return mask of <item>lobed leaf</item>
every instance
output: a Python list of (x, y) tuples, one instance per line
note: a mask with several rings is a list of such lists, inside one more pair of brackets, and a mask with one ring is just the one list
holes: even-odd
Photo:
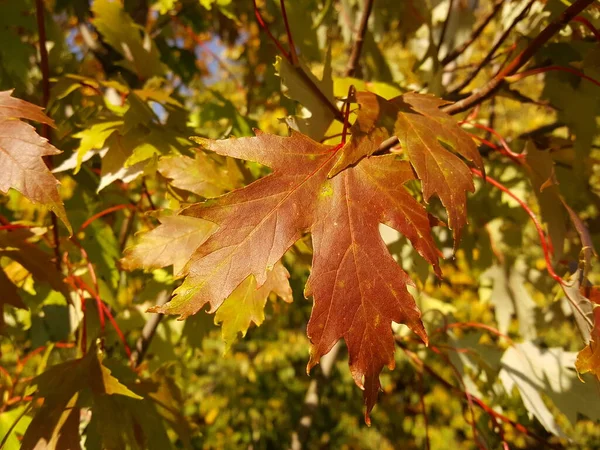
[(39, 136), (32, 126), (18, 120), (22, 118), (39, 121), (49, 125), (53, 125), (53, 121), (43, 114), (40, 108), (27, 102), (10, 97), (10, 91), (0, 92), (0, 166), (2, 170), (0, 174), (0, 192), (7, 193), (10, 188), (15, 189), (33, 202), (44, 205), (54, 212), (68, 228), (72, 232), (57, 186), (59, 182), (51, 173), (42, 158), (62, 153), (45, 139)]
[(420, 313), (406, 287), (413, 283), (390, 255), (379, 233), (379, 224), (385, 224), (404, 234), (418, 251), (439, 273), (437, 250), (431, 236), (429, 215), (402, 185), (415, 178), (411, 166), (390, 155), (365, 159), (332, 178), (328, 177), (338, 157), (334, 149), (295, 132), (288, 138), (258, 132), (255, 137), (202, 142), (207, 149), (222, 155), (254, 161), (271, 167), (275, 172), (245, 187), (218, 198), (185, 208), (182, 214), (216, 223), (218, 229), (194, 253), (185, 270), (187, 276), (170, 303), (151, 309), (155, 312), (177, 314), (183, 319), (210, 305), (210, 312), (217, 311), (228, 297), (249, 277), (254, 277), (259, 288), (266, 283), (271, 272), (286, 251), (305, 233), (311, 232), (313, 242), (313, 266), (305, 294), (314, 297), (314, 307), (308, 327), (308, 334), (312, 342), (309, 369), (343, 337), (348, 345), (351, 369), (355, 382), (365, 390), (366, 419), (375, 402), (379, 386), (379, 374), (383, 366), (394, 367), (394, 343), (391, 322), (405, 323), (426, 342), (427, 337), (420, 319)]

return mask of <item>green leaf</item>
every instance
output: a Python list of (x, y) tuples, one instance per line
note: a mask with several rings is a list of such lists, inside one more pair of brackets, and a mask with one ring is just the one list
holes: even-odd
[(176, 188), (188, 191), (207, 198), (215, 197), (239, 187), (242, 183), (242, 176), (234, 161), (229, 158), (224, 165), (218, 165), (216, 161), (201, 151), (197, 151), (194, 159), (182, 155), (169, 157), (164, 157), (159, 160), (158, 167), (158, 171), (165, 177), (169, 179), (171, 184)]
[(161, 224), (154, 229), (139, 236), (137, 243), (126, 250), (122, 262), (123, 268), (130, 270), (141, 268), (147, 270), (151, 270), (172, 265), (176, 275), (181, 274), (184, 267), (194, 252), (217, 228), (214, 223), (193, 217), (178, 215), (160, 217)]
[(146, 34), (142, 37), (140, 28), (123, 9), (120, 2), (108, 0), (93, 0), (92, 11), (94, 15), (93, 24), (106, 42), (125, 58), (121, 65), (144, 79), (162, 75), (165, 70), (160, 60), (160, 55), (152, 39)]
[(292, 292), (288, 282), (289, 274), (283, 265), (279, 261), (267, 276), (265, 283), (258, 289), (255, 277), (251, 275), (239, 285), (217, 310), (214, 320), (216, 324), (220, 324), (222, 328), (222, 337), (226, 344), (226, 352), (231, 346), (240, 332), (244, 338), (252, 321), (259, 327), (265, 319), (264, 310), (268, 296), (272, 292), (288, 303), (292, 301)]
[[(302, 61), (298, 67), (294, 67), (285, 59), (278, 56), (275, 63), (275, 69), (282, 82), (282, 90), (286, 96), (299, 102), (307, 111), (298, 116), (290, 117), (286, 119), (289, 126), (318, 141), (322, 139), (335, 116), (330, 108), (323, 103), (325, 98), (331, 105), (336, 105), (336, 100), (333, 95), (333, 83), (331, 63), (331, 52), (328, 52), (323, 73), (321, 80), (317, 79)], [(311, 86), (315, 86), (321, 94), (315, 91)], [(312, 84), (307, 83), (306, 78), (311, 80)]]
[(567, 352), (560, 348), (541, 349), (531, 342), (527, 341), (508, 349), (502, 358), (501, 362), (502, 368), (499, 377), (508, 393), (512, 392), (515, 386), (520, 393), (522, 400), (527, 410), (537, 418), (547, 431), (559, 436), (565, 436), (563, 431), (550, 411), (543, 401), (542, 394), (548, 397), (555, 405), (569, 420), (573, 425), (576, 421), (578, 414), (582, 414), (594, 421), (600, 420), (600, 410), (598, 406), (596, 388), (593, 382), (582, 383), (578, 378), (574, 368), (577, 353)]

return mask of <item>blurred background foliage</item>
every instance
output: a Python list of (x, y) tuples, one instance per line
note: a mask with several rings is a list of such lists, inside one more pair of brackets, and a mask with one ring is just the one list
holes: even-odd
[[(574, 358), (586, 344), (565, 293), (549, 275), (537, 232), (526, 212), (509, 195), (480, 181), (469, 199), (468, 224), (455, 255), (450, 232), (441, 226), (436, 237), (443, 254), (443, 278), (438, 280), (404, 239), (388, 229), (381, 231), (392, 252), (418, 285), (414, 292), (432, 342), (428, 348), (398, 325), (397, 369), (382, 373), (383, 390), (369, 429), (363, 422), (362, 398), (349, 373), (345, 348), (339, 344), (326, 370), (305, 371), (309, 345), (305, 331), (312, 304), (302, 293), (310, 268), (310, 238), (300, 241), (284, 258), (294, 292), (294, 302), (268, 301), (262, 326), (254, 326), (227, 351), (213, 317), (202, 312), (182, 323), (169, 316), (160, 322), (141, 363), (132, 371), (124, 342), (133, 350), (151, 316), (144, 312), (180, 284), (170, 267), (147, 272), (123, 270), (122, 253), (145, 231), (186, 204), (225, 193), (267, 173), (263, 167), (213, 156), (195, 157), (190, 135), (214, 138), (251, 135), (253, 128), (285, 135), (291, 125), (317, 140), (337, 144), (341, 129), (295, 75), (256, 21), (252, 0), (44, 0), (51, 91), (47, 112), (57, 123), (51, 142), (64, 153), (53, 160), (75, 240), (61, 227), (61, 250), (68, 253), (61, 273), (54, 269), (49, 212), (14, 191), (0, 198), (0, 214), (5, 222), (37, 226), (16, 234), (0, 229), (1, 296), (14, 285), (27, 310), (6, 306), (0, 343), (0, 435), (5, 449), (33, 448), (42, 436), (56, 436), (47, 448), (132, 448), (268, 449), (273, 448), (389, 449), (435, 448), (600, 448), (599, 380), (574, 372)], [(375, 0), (356, 78), (344, 75), (365, 2), (357, 0), (288, 0), (290, 27), (303, 64), (329, 98), (344, 99), (351, 84), (388, 98), (413, 90), (456, 100), (482, 85), (568, 5), (569, 1), (413, 0)], [(555, 70), (513, 81), (473, 112), (465, 128), (479, 137), (488, 175), (500, 181), (539, 214), (552, 241), (554, 269), (563, 279), (578, 282), (584, 264), (590, 284), (600, 282), (596, 264), (582, 263), (580, 234), (561, 198), (587, 228), (585, 245), (598, 245), (600, 237), (599, 87), (573, 74)], [(0, 90), (15, 89), (12, 95), (41, 105), (43, 76), (38, 64), (36, 1), (0, 0)], [(596, 3), (542, 48), (531, 65), (569, 67), (600, 80), (599, 8)], [(286, 46), (287, 39), (279, 1), (256, 0), (272, 33)], [(101, 303), (64, 282), (72, 273), (93, 284), (89, 262), (95, 270)], [(494, 10), (494, 15), (475, 42), (450, 61), (445, 61)], [(528, 152), (522, 166), (496, 150), (501, 135), (515, 153)], [(472, 75), (505, 31), (510, 32), (476, 75)], [(306, 400), (309, 388), (317, 391), (318, 405)], [(433, 201), (429, 209), (443, 218), (441, 205)], [(46, 399), (43, 406), (31, 398), (35, 391)], [(113, 388), (124, 395), (106, 395)], [(90, 349), (82, 360), (80, 348)]]

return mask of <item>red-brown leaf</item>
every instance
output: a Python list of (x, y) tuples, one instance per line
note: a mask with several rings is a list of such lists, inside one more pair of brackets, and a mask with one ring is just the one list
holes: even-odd
[(213, 313), (248, 275), (256, 277), (258, 287), (266, 281), (268, 272), (303, 233), (312, 232), (314, 250), (313, 267), (306, 293), (314, 297), (314, 308), (308, 328), (312, 344), (309, 369), (343, 337), (349, 349), (351, 370), (356, 383), (365, 389), (367, 417), (375, 402), (379, 385), (378, 375), (384, 366), (393, 367), (394, 345), (391, 322), (405, 323), (423, 339), (427, 339), (416, 304), (405, 287), (412, 282), (390, 255), (379, 233), (379, 223), (393, 227), (407, 236), (419, 253), (439, 271), (435, 246), (430, 233), (429, 217), (424, 209), (402, 185), (415, 178), (411, 166), (390, 155), (365, 159), (337, 176), (328, 178), (337, 156), (333, 149), (295, 132), (291, 137), (279, 137), (258, 132), (256, 137), (202, 142), (206, 148), (219, 154), (258, 162), (275, 169), (271, 175), (221, 197), (186, 208), (184, 214), (215, 222), (220, 227), (193, 255), (185, 270), (188, 274), (172, 301), (153, 311), (180, 315), (184, 318), (197, 312), (209, 303)]
[[(426, 201), (435, 195), (439, 198), (447, 211), (449, 225), (453, 230), (457, 242), (462, 228), (466, 223), (466, 191), (473, 192), (474, 188), (471, 172), (467, 166), (455, 153), (474, 163), (480, 170), (484, 167), (475, 143), (457, 124), (453, 118), (438, 108), (447, 102), (433, 96), (410, 93), (388, 100), (369, 92), (357, 92), (356, 97), (360, 107), (357, 119), (351, 128), (352, 140), (340, 153), (340, 157), (330, 175), (334, 175), (363, 158), (376, 152), (383, 141), (392, 136), (397, 136), (404, 152), (422, 183), (423, 194)], [(453, 152), (449, 151), (446, 147), (452, 148)]]

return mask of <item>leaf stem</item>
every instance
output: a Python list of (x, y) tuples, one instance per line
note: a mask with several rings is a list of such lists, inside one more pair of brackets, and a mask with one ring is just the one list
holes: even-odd
[(255, 16), (260, 26), (267, 34), (270, 39), (275, 45), (278, 49), (281, 54), (291, 63), (292, 63), (291, 57), (289, 53), (284, 49), (280, 41), (272, 34), (261, 13), (258, 7), (256, 0), (253, 0), (253, 3)]
[(374, 2), (374, 0), (365, 0), (361, 20), (358, 28), (345, 74), (348, 77), (353, 77), (360, 68), (360, 58), (368, 25), (369, 18), (371, 14)]
[(80, 232), (87, 228), (90, 224), (99, 218), (116, 211), (124, 209), (134, 209), (135, 207), (130, 204), (120, 204), (107, 208), (99, 213), (95, 214), (86, 220), (81, 226), (78, 231)]
[(594, 2), (594, 0), (576, 0), (535, 37), (526, 48), (522, 51), (501, 71), (497, 74), (482, 87), (467, 97), (442, 109), (445, 112), (449, 114), (456, 114), (464, 111), (486, 100), (496, 93), (502, 86), (507, 76), (513, 75), (527, 63), (544, 44), (548, 41), (576, 16)]
[(546, 66), (544, 67), (536, 68), (525, 71), (505, 78), (507, 82), (512, 83), (520, 80), (524, 78), (532, 75), (554, 71), (560, 71), (569, 73), (573, 74), (594, 84), (600, 87), (600, 81), (586, 75), (582, 72), (575, 69), (569, 67), (557, 66)]
[(290, 60), (293, 65), (298, 65), (299, 63), (298, 57), (290, 26), (288, 20), (285, 5), (285, 0), (280, 0), (280, 5), (283, 19), (286, 32), (288, 39), (288, 44), (290, 48)]
[[(36, 0), (36, 15), (39, 39), (40, 67), (42, 74), (42, 107), (46, 108), (48, 104), (50, 97), (49, 68), (49, 62), (46, 44), (46, 34), (44, 8), (43, 0)], [(51, 211), (51, 219), (53, 231), (54, 245), (55, 263), (57, 270), (61, 271), (60, 242), (58, 226), (58, 219), (55, 213)], [(50, 126), (45, 123), (42, 126), (42, 136), (47, 139), (50, 144), (51, 140)], [(43, 158), (50, 171), (53, 167), (52, 155), (50, 155)]]
[(582, 24), (586, 27), (592, 32), (596, 39), (600, 41), (600, 31), (587, 19), (581, 16), (577, 16), (572, 19), (572, 21), (577, 22)]

